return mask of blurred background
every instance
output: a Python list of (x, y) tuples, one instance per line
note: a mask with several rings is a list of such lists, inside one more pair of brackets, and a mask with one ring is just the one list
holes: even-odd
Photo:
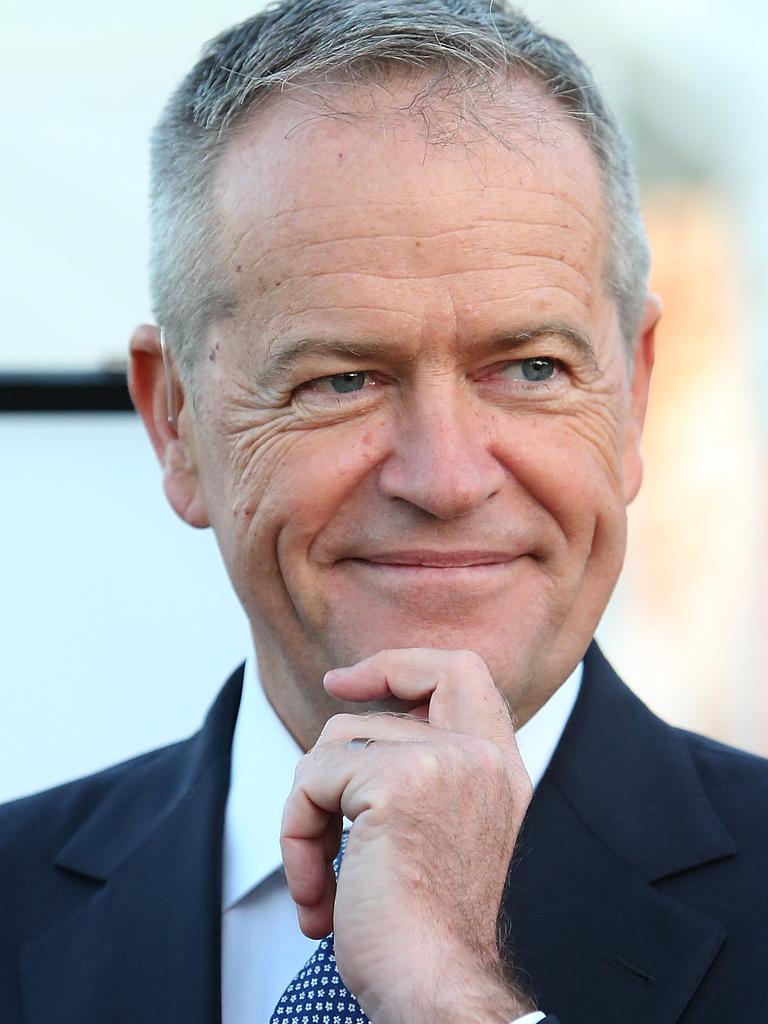
[[(647, 474), (642, 494), (631, 509), (627, 567), (598, 635), (616, 667), (657, 713), (676, 723), (768, 755), (768, 691), (765, 496), (766, 434), (768, 427), (768, 174), (763, 109), (767, 98), (763, 43), (768, 27), (768, 8), (754, 0), (736, 0), (725, 8), (714, 0), (594, 0), (583, 6), (565, 0), (528, 0), (522, 7), (548, 30), (563, 36), (588, 60), (633, 138), (654, 256), (652, 283), (666, 305), (645, 443)], [(162, 499), (159, 471), (132, 412), (20, 412), (6, 387), (0, 419), (0, 800), (55, 784), (195, 730), (220, 683), (248, 651), (247, 625), (225, 580), (211, 533), (193, 531), (176, 521)], [(0, 387), (9, 374), (82, 373), (121, 368), (131, 327), (150, 316), (146, 281), (147, 135), (168, 93), (194, 60), (202, 41), (264, 5), (233, 0), (134, 1), (128, 8), (87, 0), (61, 4), (5, 0), (0, 41), (5, 151), (0, 169), (3, 235)]]

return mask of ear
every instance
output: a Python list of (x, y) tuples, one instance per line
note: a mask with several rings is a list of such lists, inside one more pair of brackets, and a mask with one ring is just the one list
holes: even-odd
[(655, 352), (655, 331), (661, 315), (661, 302), (655, 294), (649, 294), (646, 299), (643, 317), (638, 330), (633, 350), (633, 364), (630, 382), (630, 400), (624, 450), (624, 495), (626, 504), (631, 503), (639, 492), (643, 475), (643, 467), (641, 451), (641, 440), (648, 399), (651, 374), (653, 368)]
[(184, 390), (173, 369), (170, 358), (165, 359), (161, 346), (159, 328), (142, 323), (131, 336), (128, 380), (131, 397), (149, 435), (163, 470), (163, 484), (166, 497), (176, 513), (188, 524), (201, 528), (209, 525), (203, 490), (194, 457), (193, 440), (193, 421), (190, 402), (185, 402)]

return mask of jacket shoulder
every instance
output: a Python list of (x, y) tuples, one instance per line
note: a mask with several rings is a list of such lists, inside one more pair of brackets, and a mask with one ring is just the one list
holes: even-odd
[(0, 868), (6, 885), (16, 865), (32, 868), (41, 858), (48, 862), (66, 840), (116, 789), (132, 783), (142, 786), (142, 782), (174, 761), (188, 739), (146, 753), (75, 780), (0, 805)]
[(759, 844), (768, 851), (768, 818), (763, 811), (768, 805), (768, 759), (691, 732), (675, 729), (676, 733), (687, 745), (704, 789), (725, 825), (738, 843), (748, 841), (749, 845)]
[(129, 825), (140, 829), (140, 822), (149, 827), (189, 790), (200, 773), (207, 770), (214, 761), (228, 760), (232, 734), (239, 704), (244, 669), (240, 665), (225, 683), (208, 712), (201, 729), (189, 737), (48, 790), (0, 806), (0, 869), (10, 868), (19, 859), (50, 863), (62, 847), (89, 819), (98, 818), (110, 828), (98, 835), (102, 842)]

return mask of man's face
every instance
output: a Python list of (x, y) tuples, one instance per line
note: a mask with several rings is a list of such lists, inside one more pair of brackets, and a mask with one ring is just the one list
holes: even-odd
[[(535, 132), (518, 131), (510, 114), (510, 150), (478, 132), (445, 145), (426, 144), (420, 118), (382, 114), (360, 120), (321, 116), (285, 99), (274, 104), (231, 144), (219, 169), (217, 196), (222, 266), (237, 299), (234, 315), (215, 326), (200, 360), (200, 403), (185, 404), (180, 428), (196, 466), (199, 496), (252, 625), (265, 683), (275, 703), (282, 699), (272, 678), (283, 676), (324, 716), (322, 673), (382, 649), (417, 646), (471, 649), (481, 654), (523, 721), (546, 699), (582, 656), (613, 588), (625, 549), (625, 506), (640, 485), (638, 444), (651, 344), (638, 348), (634, 396), (614, 303), (605, 292), (606, 234), (598, 169), (579, 131), (525, 85), (517, 89), (518, 101), (547, 111)], [(402, 86), (394, 104), (403, 106), (412, 92)]]

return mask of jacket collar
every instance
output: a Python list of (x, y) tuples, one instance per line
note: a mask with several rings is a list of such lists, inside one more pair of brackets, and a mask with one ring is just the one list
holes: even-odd
[(565, 799), (575, 808), (586, 825), (649, 883), (737, 852), (734, 843), (713, 808), (703, 788), (691, 756), (686, 734), (663, 723), (626, 687), (593, 642), (585, 658), (585, 683), (550, 769), (550, 778)]
[(63, 886), (81, 888), (80, 909), (24, 948), (20, 963), (26, 1018), (38, 1024), (124, 1024), (147, 1024), (160, 1020), (190, 1024), (220, 1023), (220, 942), (222, 829), (229, 777), (229, 750), (240, 697), (242, 669), (229, 679), (208, 715), (201, 731), (189, 740), (139, 760), (129, 772), (111, 769), (114, 781), (101, 802), (61, 850), (56, 860)]
[(529, 809), (510, 874), (505, 910), (510, 945), (527, 978), (534, 980), (541, 1007), (572, 1023), (620, 1018), (624, 1024), (674, 1024), (702, 980), (725, 937), (721, 924), (673, 898), (651, 883), (734, 854), (736, 849), (701, 785), (684, 734), (663, 724), (623, 685), (593, 643), (586, 655), (583, 688), (559, 747)]

